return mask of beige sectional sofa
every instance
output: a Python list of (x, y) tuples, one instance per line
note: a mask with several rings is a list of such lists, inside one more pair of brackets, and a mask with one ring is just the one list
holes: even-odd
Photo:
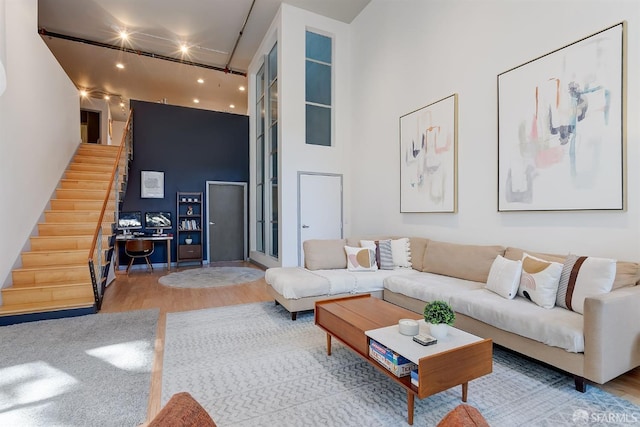
[(344, 246), (359, 246), (360, 239), (305, 241), (305, 268), (273, 268), (266, 271), (267, 288), (276, 301), (290, 311), (294, 320), (297, 312), (312, 309), (316, 300), (360, 293), (369, 293), (421, 314), (426, 302), (438, 299), (448, 301), (456, 312), (456, 327), (482, 337), (490, 338), (497, 344), (553, 366), (574, 375), (577, 389), (584, 392), (587, 380), (602, 384), (640, 365), (640, 286), (636, 286), (640, 277), (639, 264), (630, 262), (613, 262), (611, 290), (584, 298), (579, 312), (556, 305), (551, 308), (544, 308), (521, 296), (509, 299), (487, 288), (487, 281), (497, 256), (507, 260), (522, 260), (524, 255), (541, 261), (563, 263), (567, 256), (533, 253), (510, 247), (454, 244), (421, 238), (409, 238), (412, 268), (370, 271), (348, 271)]

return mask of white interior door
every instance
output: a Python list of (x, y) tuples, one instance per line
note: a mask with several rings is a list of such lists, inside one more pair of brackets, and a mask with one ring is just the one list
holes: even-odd
[(342, 239), (343, 228), (342, 175), (328, 174), (316, 174), (300, 172), (298, 176), (299, 184), (299, 195), (298, 199), (299, 207), (299, 241), (298, 258), (300, 267), (304, 265), (304, 253), (302, 249), (303, 241), (311, 239)]

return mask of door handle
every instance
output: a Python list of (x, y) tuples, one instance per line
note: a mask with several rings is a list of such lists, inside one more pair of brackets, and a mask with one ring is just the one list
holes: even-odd
[(302, 225), (302, 228), (306, 229), (307, 228), (311, 228), (307, 225)]
[(215, 222), (209, 222), (210, 225), (215, 225)]

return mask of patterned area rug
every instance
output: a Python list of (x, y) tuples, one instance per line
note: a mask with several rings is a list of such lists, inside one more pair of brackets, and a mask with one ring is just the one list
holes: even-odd
[(223, 267), (207, 267), (192, 269), (171, 273), (158, 279), (159, 283), (166, 286), (182, 288), (204, 288), (224, 286), (250, 282), (261, 279), (264, 275), (264, 271), (254, 268), (225, 266)]
[[(189, 391), (211, 415), (219, 426), (407, 426), (406, 392), (351, 351), (334, 340), (332, 356), (327, 356), (325, 333), (313, 324), (313, 314), (302, 313), (296, 321), (291, 321), (287, 312), (272, 303), (260, 303), (168, 314), (162, 382), (162, 401), (163, 405), (175, 392)], [(468, 403), (478, 409), (492, 426), (518, 426), (635, 425), (640, 422), (640, 407), (591, 386), (585, 394), (575, 391), (572, 377), (532, 362), (499, 348), (494, 348), (493, 373), (470, 382), (468, 390)], [(461, 388), (457, 387), (422, 400), (416, 399), (414, 426), (435, 426), (446, 413), (461, 403)]]
[(99, 314), (53, 320), (47, 320), (0, 327), (0, 426), (16, 427), (65, 426), (136, 426), (146, 420), (159, 310), (145, 310), (122, 313)]

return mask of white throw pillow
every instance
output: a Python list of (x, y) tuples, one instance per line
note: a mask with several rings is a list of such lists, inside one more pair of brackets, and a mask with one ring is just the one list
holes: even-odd
[(522, 260), (510, 260), (498, 255), (492, 265), (487, 279), (486, 288), (507, 299), (513, 299), (517, 293), (520, 281), (522, 269)]
[(345, 246), (345, 250), (347, 257), (347, 269), (350, 271), (375, 271), (378, 269), (376, 264), (375, 249)]
[(616, 274), (616, 261), (612, 259), (569, 255), (565, 261), (560, 280), (558, 290), (556, 301), (556, 305), (560, 306), (584, 315), (584, 301), (586, 297), (594, 296), (607, 293), (611, 291)]
[(556, 300), (556, 296), (560, 277), (563, 268), (563, 264), (555, 262), (549, 262), (524, 253), (522, 260), (522, 272), (518, 291), (518, 295), (523, 296), (543, 308), (550, 309), (554, 307)]
[(409, 238), (401, 238), (399, 239), (391, 240), (391, 246), (392, 256), (393, 262), (396, 267), (401, 267), (412, 268), (411, 259), (410, 245)]

